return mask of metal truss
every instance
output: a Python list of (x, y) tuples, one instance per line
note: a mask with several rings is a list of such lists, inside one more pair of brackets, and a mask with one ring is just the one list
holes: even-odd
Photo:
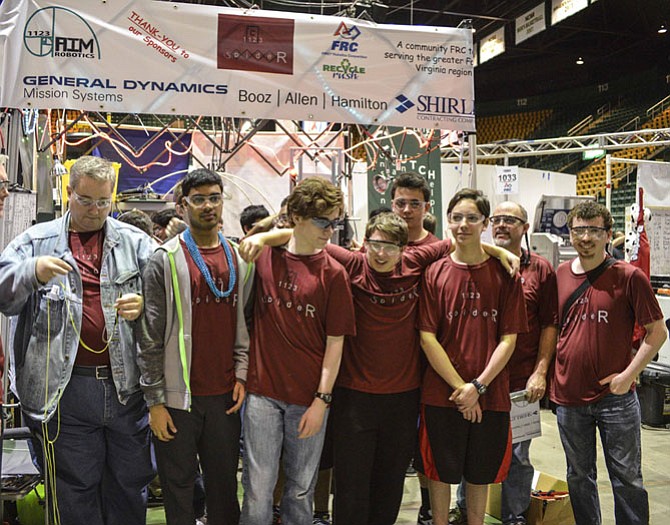
[[(187, 148), (183, 141), (191, 132), (200, 131), (213, 146), (213, 157), (209, 166), (196, 159), (201, 166), (217, 170), (225, 170), (226, 165), (245, 145), (249, 145), (268, 166), (279, 176), (284, 176), (290, 167), (277, 167), (271, 158), (251, 142), (252, 137), (262, 129), (268, 120), (250, 120), (248, 129), (243, 130), (237, 121), (246, 120), (224, 117), (173, 115), (168, 116), (155, 114), (142, 115), (153, 123), (159, 125), (148, 128), (143, 125), (138, 129), (144, 129), (147, 134), (147, 141), (138, 147), (133, 147), (122, 135), (121, 128), (139, 128), (131, 123), (133, 117), (142, 122), (137, 114), (126, 114), (117, 122), (109, 122), (105, 115), (97, 112), (79, 111), (75, 119), (67, 120), (63, 111), (61, 130), (51, 134), (50, 140), (40, 145), (37, 151), (45, 151), (58, 141), (79, 123), (85, 121), (96, 136), (90, 145), (86, 154), (93, 150), (104, 137), (110, 137), (122, 144), (129, 156), (136, 158), (152, 143), (158, 140), (169, 140), (171, 144)], [(331, 160), (331, 153), (326, 151), (339, 136), (346, 133), (347, 127), (342, 127), (336, 131), (325, 130), (318, 133), (309, 133), (303, 130), (299, 121), (291, 121), (296, 131), (292, 130), (280, 121), (276, 121), (277, 131), (285, 133), (294, 145), (299, 147), (310, 146), (298, 152), (295, 160), (303, 155), (313, 160), (316, 155), (323, 154), (327, 160)], [(150, 163), (154, 162), (168, 150), (163, 150)], [(327, 149), (320, 153), (321, 148)]]
[[(670, 145), (670, 127), (661, 129), (645, 129), (633, 131), (571, 137), (565, 137), (544, 139), (500, 141), (488, 144), (477, 144), (475, 154), (476, 158), (489, 159), (494, 159), (566, 154), (598, 149), (610, 151), (647, 146), (663, 146)], [(459, 162), (470, 157), (470, 150), (466, 145), (445, 147), (441, 149), (441, 158), (443, 162)]]

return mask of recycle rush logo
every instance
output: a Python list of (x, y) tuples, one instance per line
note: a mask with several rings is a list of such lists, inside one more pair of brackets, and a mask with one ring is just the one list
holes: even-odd
[(75, 12), (69, 9), (61, 7), (46, 7), (38, 10), (32, 14), (25, 25), (23, 39), (26, 50), (34, 56), (41, 57), (55, 57), (100, 59), (101, 55), (99, 43), (94, 31), (87, 21)]
[(293, 48), (294, 30), (294, 19), (289, 19), (218, 14), (218, 32), (217, 65), (218, 69), (224, 69), (263, 72), (279, 74), (292, 74), (294, 52)]

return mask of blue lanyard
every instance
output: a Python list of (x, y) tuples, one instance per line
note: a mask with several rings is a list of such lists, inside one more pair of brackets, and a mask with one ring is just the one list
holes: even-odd
[(226, 298), (231, 294), (235, 286), (236, 280), (236, 272), (233, 260), (232, 251), (221, 232), (217, 233), (224, 250), (229, 270), (229, 288), (224, 292), (217, 289), (210, 272), (193, 238), (189, 228), (184, 231), (184, 239), (188, 250), (197, 267), (204, 278), (209, 288), (217, 298)]

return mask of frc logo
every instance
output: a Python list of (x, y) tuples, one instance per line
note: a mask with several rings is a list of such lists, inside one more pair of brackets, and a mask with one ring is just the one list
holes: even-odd
[(333, 35), (340, 38), (352, 40), (356, 40), (361, 33), (357, 26), (351, 26), (350, 28), (342, 21)]
[(402, 94), (395, 98), (401, 103), (395, 108), (398, 112), (403, 113), (415, 106), (415, 103)]
[(67, 57), (97, 59), (101, 56), (99, 43), (93, 30), (87, 21), (72, 10), (61, 7), (48, 7), (37, 10), (28, 20), (24, 29), (24, 45), (28, 52), (37, 57)]
[(282, 74), (293, 74), (293, 51), (294, 21), (290, 19), (271, 18), (220, 14), (218, 18), (218, 34), (217, 67), (221, 69), (252, 71)]
[(359, 43), (355, 42), (362, 32), (355, 26), (348, 27), (344, 22), (341, 22), (334, 34), (334, 36), (340, 39), (332, 41), (330, 50), (348, 53), (357, 53), (359, 48)]

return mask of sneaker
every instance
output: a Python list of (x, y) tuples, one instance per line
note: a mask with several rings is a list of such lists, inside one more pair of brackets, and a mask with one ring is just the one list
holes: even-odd
[(325, 512), (315, 512), (313, 516), (313, 525), (331, 525), (330, 517), (329, 513)]
[(422, 508), (420, 508), (417, 520), (417, 525), (433, 525), (432, 515), (432, 511), (430, 510), (425, 510)]
[(467, 525), (467, 512), (463, 509), (457, 506), (450, 509), (448, 521), (450, 525)]
[(270, 525), (281, 525), (282, 523), (280, 513), (280, 507), (277, 505), (273, 505), (272, 512), (272, 524)]

